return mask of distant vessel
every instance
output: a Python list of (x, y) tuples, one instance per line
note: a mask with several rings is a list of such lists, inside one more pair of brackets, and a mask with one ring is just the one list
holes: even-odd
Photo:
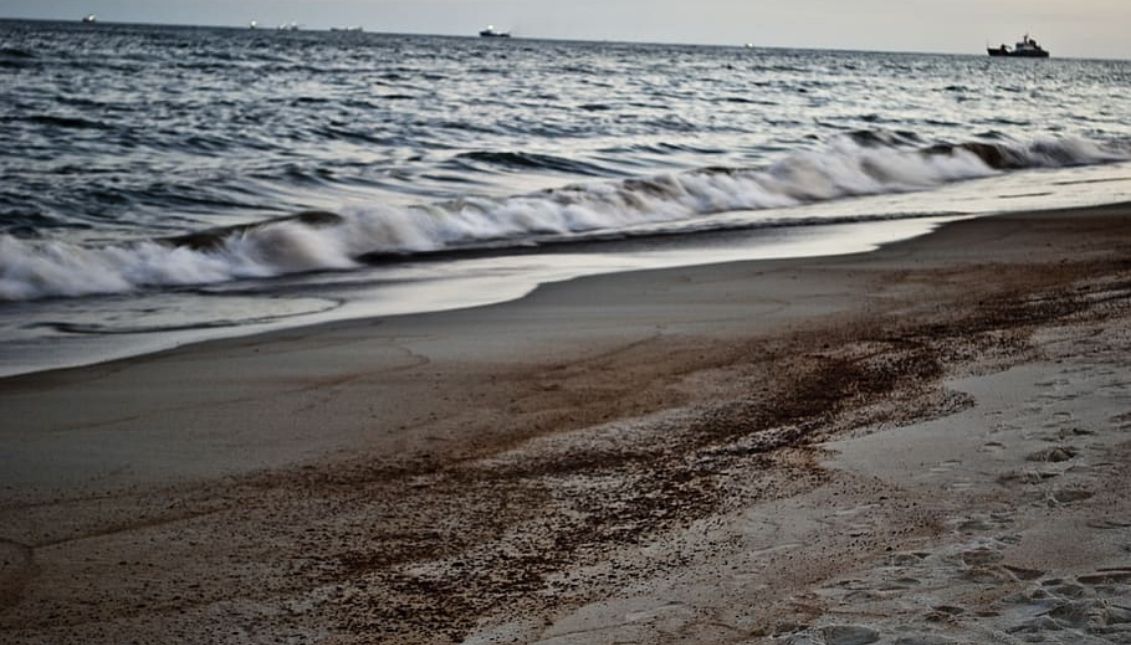
[(987, 48), (989, 55), (995, 57), (1020, 57), (1043, 58), (1049, 57), (1049, 52), (1041, 47), (1034, 39), (1030, 38), (1029, 34), (1024, 34), (1022, 41), (1017, 42), (1012, 49), (1003, 43), (1000, 47), (994, 48)]
[(258, 24), (256, 20), (253, 20), (249, 22), (249, 29), (250, 29), (254, 30), (258, 28)]
[(346, 27), (331, 27), (329, 31), (336, 32), (363, 32), (363, 26), (348, 26)]
[(493, 26), (489, 25), (487, 28), (479, 32), (479, 36), (483, 38), (510, 38), (511, 34), (508, 32), (500, 32), (495, 30)]
[(277, 27), (277, 31), (300, 31), (300, 26), (296, 22), (292, 22), (288, 24), (282, 24)]
[(82, 18), (82, 23), (87, 24), (92, 24), (96, 23), (97, 18), (95, 14), (88, 14)]

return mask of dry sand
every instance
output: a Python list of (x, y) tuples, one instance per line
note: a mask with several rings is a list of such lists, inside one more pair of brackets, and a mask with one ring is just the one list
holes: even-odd
[(974, 219), (868, 254), (619, 274), (545, 286), (521, 301), (464, 311), (348, 323), (205, 344), (121, 362), (0, 380), (0, 642), (330, 642), (762, 643), (1131, 642), (1131, 244), (1131, 206)]

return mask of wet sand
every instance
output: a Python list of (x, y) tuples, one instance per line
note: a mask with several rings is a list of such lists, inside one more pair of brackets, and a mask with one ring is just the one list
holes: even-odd
[(18, 642), (791, 642), (796, 643), (1131, 642), (1131, 469), (1131, 206), (1004, 216), (952, 223), (932, 234), (863, 255), (745, 263), (619, 274), (548, 285), (519, 301), (469, 310), (338, 324), (193, 346), (133, 360), (0, 380), (0, 640)]

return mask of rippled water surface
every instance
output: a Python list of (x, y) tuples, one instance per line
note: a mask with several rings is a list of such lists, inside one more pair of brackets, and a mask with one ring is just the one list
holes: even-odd
[[(324, 312), (358, 300), (356, 284), (380, 285), (404, 270), (430, 285), (450, 277), (435, 258), (467, 268), (535, 248), (562, 257), (562, 248), (604, 256), (636, 253), (603, 241), (661, 234), (689, 239), (705, 229), (759, 249), (795, 228), (1040, 206), (1033, 195), (1061, 205), (1127, 198), (1125, 161), (1131, 154), (1131, 64), (1118, 61), (992, 59), (988, 57), (542, 41), (61, 23), (0, 22), (0, 341), (21, 357), (11, 371), (36, 363), (41, 341), (102, 333), (116, 320), (118, 333), (231, 327)], [(348, 281), (354, 290), (325, 300), (325, 290)], [(836, 228), (840, 240), (864, 229)], [(477, 264), (459, 263), (470, 248)], [(540, 259), (520, 272), (538, 274)]]

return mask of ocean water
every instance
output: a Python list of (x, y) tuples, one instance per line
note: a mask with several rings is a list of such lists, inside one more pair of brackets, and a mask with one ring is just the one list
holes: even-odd
[(0, 375), (136, 354), (188, 341), (337, 319), (476, 305), (519, 296), (542, 282), (594, 273), (753, 258), (853, 252), (925, 232), (944, 219), (1003, 211), (1131, 200), (1131, 64), (1124, 61), (994, 59), (990, 57), (437, 37), (378, 34), (0, 21)]

